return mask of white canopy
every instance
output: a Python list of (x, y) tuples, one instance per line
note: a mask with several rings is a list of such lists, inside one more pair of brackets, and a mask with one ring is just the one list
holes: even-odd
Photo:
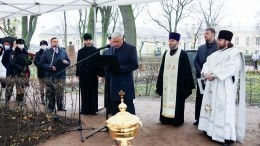
[(139, 3), (144, 3), (158, 1), (164, 1), (162, 0), (0, 0), (0, 20), (3, 19), (7, 18), (23, 16), (32, 15), (38, 15), (50, 12), (64, 11), (69, 10), (73, 10), (87, 8), (92, 6), (96, 7), (103, 6), (124, 5)]

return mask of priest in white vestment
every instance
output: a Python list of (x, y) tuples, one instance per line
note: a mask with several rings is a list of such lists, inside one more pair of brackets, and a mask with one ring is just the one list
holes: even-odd
[[(237, 140), (243, 142), (245, 134), (245, 83), (244, 60), (243, 55), (235, 47), (234, 49), (231, 41), (233, 34), (232, 32), (225, 30), (219, 31), (218, 42), (217, 40), (219, 50), (212, 54), (208, 57), (206, 62), (203, 66), (201, 74), (205, 80), (206, 84), (202, 103), (198, 129), (204, 132), (209, 137), (213, 140), (226, 144), (232, 143)], [(239, 103), (238, 110), (236, 110), (236, 105), (235, 103), (238, 96), (237, 94), (238, 82), (240, 82), (239, 95)]]

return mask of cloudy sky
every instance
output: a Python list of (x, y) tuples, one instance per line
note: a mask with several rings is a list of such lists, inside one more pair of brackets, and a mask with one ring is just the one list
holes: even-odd
[[(254, 26), (256, 22), (256, 15), (257, 11), (260, 11), (260, 0), (226, 0), (223, 9), (225, 11), (225, 15), (221, 22), (223, 24), (241, 25), (246, 26)], [(44, 30), (43, 28), (47, 29), (56, 25), (60, 25), (61, 23), (62, 13), (50, 13), (48, 14), (43, 14), (38, 20), (38, 24), (36, 32), (33, 38), (33, 42), (38, 42), (38, 38), (37, 35)], [(137, 25), (139, 26), (143, 26), (149, 24), (150, 27), (156, 26), (156, 24), (150, 21), (150, 19), (147, 13), (147, 11), (143, 11), (142, 14), (139, 15), (137, 19)], [(68, 11), (68, 20), (70, 25), (71, 25), (75, 24), (77, 15), (77, 11)], [(152, 8), (152, 9), (155, 14), (160, 12), (160, 4), (156, 3), (152, 3), (148, 5)], [(190, 23), (190, 20), (187, 19), (182, 22), (182, 24), (186, 23)]]

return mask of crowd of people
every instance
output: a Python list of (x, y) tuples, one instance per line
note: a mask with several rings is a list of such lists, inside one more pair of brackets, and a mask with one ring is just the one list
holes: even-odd
[[(242, 142), (245, 135), (245, 109), (244, 59), (242, 54), (235, 48), (231, 42), (234, 33), (227, 30), (221, 30), (216, 41), (215, 37), (216, 31), (211, 28), (207, 28), (204, 34), (206, 43), (199, 47), (194, 62), (194, 66), (196, 70), (197, 88), (195, 114), (195, 120), (194, 125), (211, 139), (222, 143), (226, 145), (238, 140)], [(81, 114), (88, 115), (97, 115), (98, 109), (98, 77), (103, 77), (106, 73), (107, 93), (109, 94), (108, 109), (110, 114), (115, 115), (118, 111), (118, 106), (120, 103), (120, 97), (118, 94), (122, 89), (125, 93), (124, 100), (127, 106), (127, 111), (132, 114), (136, 114), (134, 104), (135, 92), (133, 75), (133, 71), (138, 69), (138, 60), (136, 47), (127, 43), (120, 32), (114, 32), (108, 37), (111, 47), (108, 48), (101, 54), (98, 49), (93, 46), (92, 35), (88, 33), (84, 34), (84, 47), (78, 51), (77, 62), (84, 61), (76, 65), (76, 76), (80, 82), (79, 86), (81, 90)], [(41, 86), (40, 95), (42, 104), (46, 104), (49, 113), (52, 113), (56, 106), (59, 111), (66, 111), (63, 98), (66, 75), (65, 68), (70, 66), (70, 60), (65, 50), (59, 46), (59, 40), (55, 37), (50, 40), (50, 46), (48, 49), (48, 42), (43, 39), (40, 43), (40, 49), (36, 54), (34, 60), (28, 53), (23, 39), (18, 39), (13, 43), (5, 40), (1, 48), (2, 62), (6, 70), (6, 78), (20, 78), (28, 80), (30, 76), (29, 66), (34, 63), (38, 70), (39, 85)], [(156, 93), (161, 96), (160, 122), (163, 124), (169, 124), (175, 126), (181, 126), (184, 122), (185, 99), (189, 97), (195, 87), (188, 56), (186, 52), (178, 47), (181, 38), (181, 34), (174, 32), (169, 32), (169, 49), (163, 55), (156, 86)], [(9, 103), (14, 84), (16, 85), (16, 99), (19, 105), (24, 105), (24, 88), (28, 86), (28, 82), (18, 82), (10, 83), (6, 82), (6, 89), (5, 100), (7, 105)], [(107, 55), (115, 56), (120, 66), (120, 72), (113, 72), (108, 65), (106, 72), (98, 67), (98, 56)], [(236, 109), (235, 101), (238, 93), (240, 93), (239, 112), (239, 117), (236, 121)], [(240, 81), (240, 88), (237, 92), (237, 86)]]

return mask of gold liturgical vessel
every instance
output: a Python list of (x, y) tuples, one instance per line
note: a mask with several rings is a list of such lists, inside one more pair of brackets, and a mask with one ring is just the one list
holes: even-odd
[(124, 102), (123, 96), (124, 98), (125, 93), (121, 90), (119, 93), (119, 94), (121, 98), (121, 102), (118, 107), (120, 111), (115, 115), (111, 117), (107, 120), (107, 126), (109, 130), (109, 133), (112, 138), (121, 142), (121, 146), (130, 146), (130, 144), (129, 140), (131, 140), (135, 137), (136, 137), (138, 132), (139, 126), (142, 126), (142, 122), (140, 120), (138, 116), (133, 115), (126, 111), (127, 107), (127, 106)]

